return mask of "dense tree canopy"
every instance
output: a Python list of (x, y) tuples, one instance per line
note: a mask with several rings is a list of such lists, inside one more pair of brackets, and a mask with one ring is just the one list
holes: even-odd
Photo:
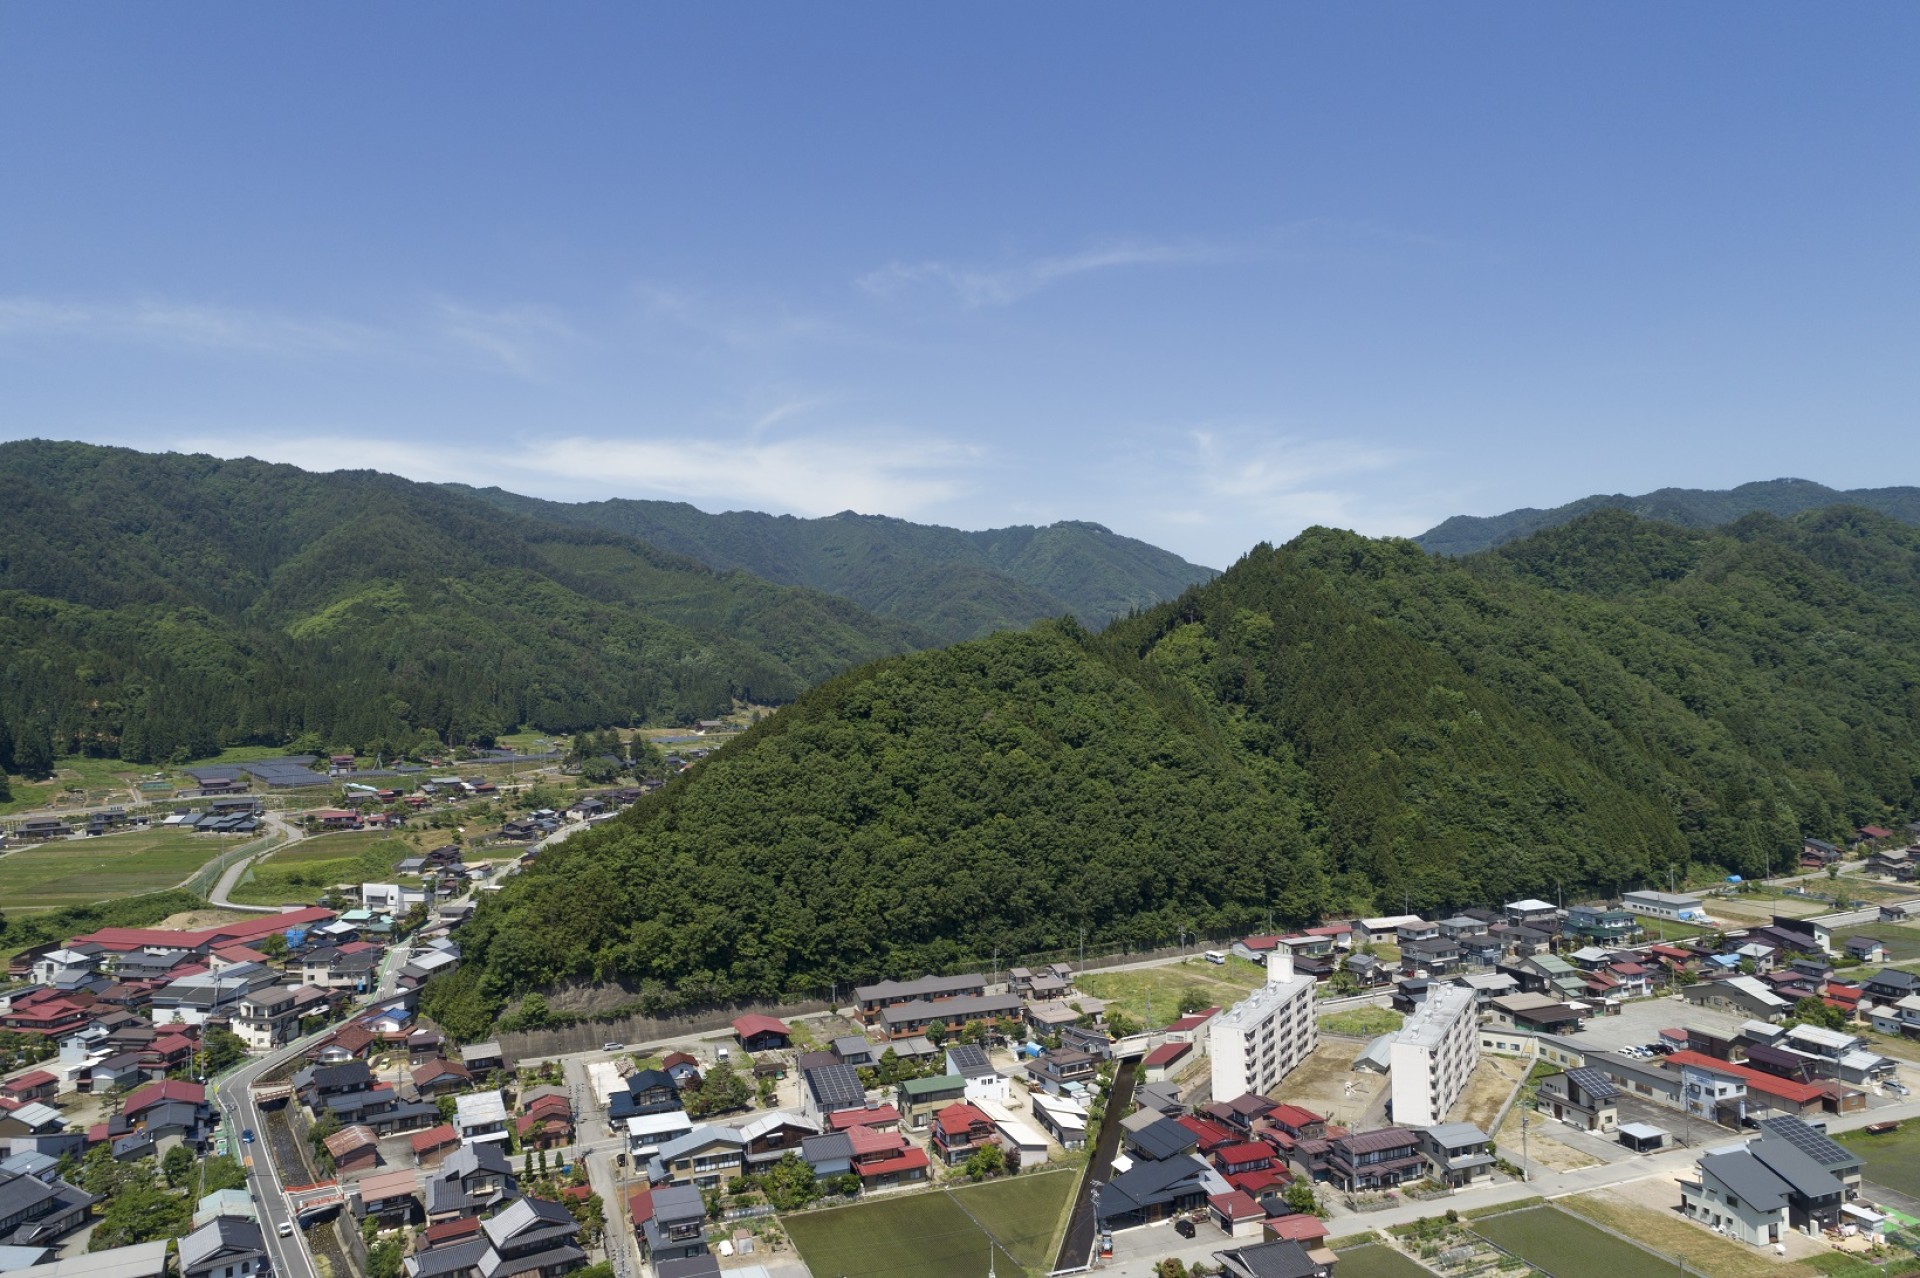
[(230, 744), (283, 744), (311, 732), (331, 743), (392, 752), (421, 740), (479, 743), (526, 723), (551, 732), (642, 720), (681, 721), (728, 711), (736, 698), (782, 703), (823, 678), (866, 660), (931, 642), (923, 633), (828, 596), (713, 569), (615, 533), (553, 524), (501, 511), (466, 494), (365, 471), (315, 475), (291, 467), (23, 440), (0, 446), (10, 492), (0, 524), (0, 715), (14, 768), (33, 776), (51, 767), (54, 753), (86, 753), (144, 762), (207, 756)]
[(1904, 819), (1915, 811), (1920, 732), (1920, 532), (1867, 512), (1835, 509), (1787, 521), (1759, 514), (1718, 532), (1690, 531), (1607, 511), (1473, 559), (1435, 560), (1410, 543), (1314, 529), (1283, 549), (1259, 547), (1219, 579), (1094, 636), (1067, 621), (878, 663), (821, 686), (617, 822), (569, 841), (484, 904), (463, 934), (467, 965), (428, 989), (428, 1006), (455, 1028), (479, 1033), (522, 992), (577, 981), (623, 982), (646, 1008), (789, 992), (1072, 945), (1083, 926), (1091, 941), (1168, 941), (1179, 933), (1302, 923), (1334, 909), (1442, 909), (1561, 889), (1568, 895), (1666, 881), (1668, 873), (1759, 873), (1792, 860), (1803, 835), (1840, 836), (1860, 822)]
[(1091, 627), (1173, 596), (1214, 574), (1169, 552), (1085, 521), (967, 531), (850, 512), (813, 520), (751, 512), (706, 513), (684, 503), (622, 499), (580, 503), (542, 501), (494, 489), (464, 490), (500, 507), (547, 521), (568, 523), (626, 534), (719, 568), (739, 568), (782, 584), (810, 587), (847, 598), (881, 616), (896, 618), (952, 642), (1069, 614)]

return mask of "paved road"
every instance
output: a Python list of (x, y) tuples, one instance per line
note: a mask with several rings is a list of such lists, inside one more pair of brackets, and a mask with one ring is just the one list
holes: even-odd
[(227, 1119), (231, 1151), (238, 1155), (253, 1154), (253, 1164), (248, 1172), (249, 1184), (276, 1278), (317, 1278), (317, 1272), (303, 1234), (296, 1226), (287, 1238), (279, 1235), (282, 1224), (295, 1222), (295, 1213), (284, 1192), (262, 1137), (249, 1150), (238, 1147), (240, 1130), (249, 1128), (258, 1135), (266, 1130), (262, 1114), (250, 1095), (252, 1085), (263, 1073), (301, 1053), (318, 1035), (300, 1040), (268, 1056), (253, 1059), (216, 1083), (213, 1094), (220, 1110)]
[(278, 813), (264, 813), (265, 823), (273, 833), (282, 837), (282, 841), (251, 856), (242, 858), (228, 867), (209, 894), (209, 902), (217, 907), (239, 911), (273, 913), (279, 912), (279, 906), (238, 904), (229, 900), (229, 895), (255, 860), (280, 850), (305, 838), (307, 834), (301, 828), (288, 822)]

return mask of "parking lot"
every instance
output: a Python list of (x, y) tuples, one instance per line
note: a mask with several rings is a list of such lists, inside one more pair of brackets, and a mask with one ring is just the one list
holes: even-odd
[(1656, 1042), (1661, 1028), (1678, 1027), (1695, 1028), (1732, 1035), (1746, 1019), (1736, 1015), (1690, 1004), (1682, 997), (1674, 995), (1622, 1004), (1617, 1015), (1592, 1017), (1569, 1041), (1587, 1051), (1617, 1051), (1630, 1046), (1640, 1046)]

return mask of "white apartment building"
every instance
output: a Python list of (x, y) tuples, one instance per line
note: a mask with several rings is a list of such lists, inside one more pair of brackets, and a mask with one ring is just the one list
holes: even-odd
[(1210, 1048), (1212, 1095), (1223, 1102), (1247, 1093), (1265, 1094), (1273, 1089), (1317, 1048), (1319, 1035), (1314, 1006), (1315, 981), (1310, 977), (1294, 975), (1292, 954), (1282, 946), (1268, 957), (1268, 982), (1214, 1020), (1210, 1030)]
[(1425, 1001), (1406, 1021), (1389, 1046), (1392, 1122), (1404, 1127), (1430, 1127), (1445, 1121), (1447, 1113), (1465, 1089), (1480, 1054), (1480, 1038), (1474, 990), (1448, 984), (1431, 988)]

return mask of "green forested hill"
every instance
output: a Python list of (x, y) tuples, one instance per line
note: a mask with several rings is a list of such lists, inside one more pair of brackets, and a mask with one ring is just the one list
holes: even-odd
[(1547, 509), (1524, 508), (1489, 517), (1455, 516), (1413, 539), (1430, 552), (1454, 556), (1478, 553), (1600, 510), (1624, 510), (1641, 517), (1696, 528), (1710, 528), (1729, 524), (1748, 514), (1763, 513), (1785, 517), (1844, 504), (1874, 510), (1909, 524), (1920, 524), (1920, 487), (1899, 487), (1840, 491), (1806, 480), (1788, 478), (1741, 485), (1731, 490), (1663, 489), (1637, 496), (1618, 494), (1589, 496), (1563, 506)]
[(578, 524), (626, 534), (721, 568), (740, 568), (779, 583), (804, 586), (845, 597), (879, 615), (897, 618), (952, 642), (1068, 614), (1092, 626), (1169, 598), (1214, 574), (1173, 554), (1091, 523), (1067, 522), (971, 532), (849, 512), (817, 520), (750, 512), (710, 514), (683, 503), (623, 499), (575, 504), (537, 500), (496, 489), (461, 489), (500, 507), (548, 521)]
[(208, 754), (227, 743), (279, 743), (311, 730), (330, 742), (390, 748), (430, 731), (450, 741), (474, 741), (526, 722), (556, 732), (641, 718), (687, 718), (726, 711), (735, 697), (784, 702), (837, 670), (932, 641), (911, 627), (878, 618), (841, 599), (695, 563), (625, 536), (511, 515), (459, 493), (366, 471), (313, 474), (287, 466), (26, 440), (0, 446), (9, 497), (0, 519), (0, 723), (50, 725), (58, 748), (147, 761)]
[(1711, 533), (1604, 512), (1473, 559), (1434, 559), (1412, 543), (1314, 529), (1284, 549), (1258, 548), (1218, 579), (1096, 635), (1060, 622), (868, 666), (813, 691), (619, 822), (576, 838), (511, 883), (462, 933), (467, 966), (429, 989), (429, 1008), (453, 1027), (477, 1033), (518, 994), (575, 980), (624, 982), (649, 1007), (783, 992), (1072, 944), (1084, 925), (1090, 940), (1168, 940), (1178, 932), (1306, 922), (1329, 909), (1442, 909), (1536, 894), (1664, 883), (1669, 875), (1757, 874), (1795, 858), (1803, 834), (1837, 837), (1861, 821), (1911, 818), (1920, 773), (1920, 532), (1870, 512), (1840, 508), (1788, 521), (1758, 514)]

